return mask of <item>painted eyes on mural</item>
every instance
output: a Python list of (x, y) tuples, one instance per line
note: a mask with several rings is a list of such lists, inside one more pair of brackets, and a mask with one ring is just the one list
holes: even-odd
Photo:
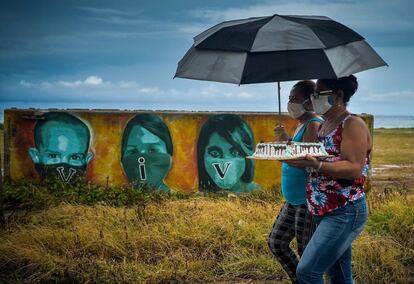
[(148, 153), (151, 154), (159, 153), (160, 151), (161, 150), (156, 147), (151, 147), (148, 149)]
[(58, 154), (54, 153), (49, 153), (48, 152), (47, 157), (51, 159), (55, 159), (58, 158)]
[(222, 150), (219, 148), (215, 146), (213, 146), (208, 148), (208, 153), (211, 157), (218, 158), (222, 158), (223, 156)]
[(166, 146), (161, 144), (162, 143), (156, 142), (158, 143), (147, 144), (146, 151), (149, 154), (157, 154), (162, 153), (167, 154), (167, 151)]
[(84, 159), (84, 155), (82, 154), (74, 154), (70, 156), (70, 159), (74, 161), (82, 161)]
[(125, 150), (125, 155), (139, 154), (143, 154), (147, 153), (148, 154), (152, 154), (163, 153), (163, 149), (161, 146), (153, 145), (152, 146), (146, 147), (144, 145), (143, 149), (139, 149), (135, 147), (127, 148), (126, 152)]
[[(224, 156), (222, 149), (216, 146), (213, 146), (208, 148), (208, 153), (211, 157), (218, 158), (223, 158)], [(243, 157), (242, 153), (235, 147), (234, 146), (229, 149), (229, 152), (232, 157)]]
[(140, 153), (137, 148), (130, 148), (125, 151), (125, 155), (137, 154), (141, 154)]
[(230, 150), (231, 155), (234, 157), (243, 157), (242, 153), (235, 147), (232, 147)]

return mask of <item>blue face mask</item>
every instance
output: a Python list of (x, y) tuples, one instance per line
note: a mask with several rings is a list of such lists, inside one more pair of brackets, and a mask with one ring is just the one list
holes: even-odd
[(333, 100), (331, 95), (326, 95), (322, 96), (311, 96), (311, 100), (315, 113), (322, 115), (324, 114), (331, 109), (334, 104)]

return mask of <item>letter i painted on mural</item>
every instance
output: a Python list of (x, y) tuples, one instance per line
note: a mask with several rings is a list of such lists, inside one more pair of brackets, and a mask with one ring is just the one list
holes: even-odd
[(145, 159), (144, 157), (140, 157), (138, 158), (139, 166), (139, 172), (141, 180), (146, 180), (146, 172), (145, 163)]

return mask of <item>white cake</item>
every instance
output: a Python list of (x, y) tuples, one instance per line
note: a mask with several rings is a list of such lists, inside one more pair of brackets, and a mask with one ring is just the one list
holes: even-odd
[(309, 154), (313, 156), (321, 157), (325, 156), (329, 156), (324, 147), (322, 143), (291, 142), (289, 143), (278, 143), (271, 142), (267, 143), (257, 143), (254, 154), (249, 158), (258, 159), (269, 159), (276, 160), (293, 159), (302, 158)]

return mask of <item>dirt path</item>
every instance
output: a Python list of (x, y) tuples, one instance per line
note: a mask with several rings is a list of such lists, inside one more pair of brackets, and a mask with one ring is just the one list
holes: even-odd
[(414, 196), (414, 164), (407, 165), (385, 164), (373, 167), (372, 172), (372, 190), (379, 194), (384, 193), (398, 192), (404, 194), (410, 195), (410, 198)]

